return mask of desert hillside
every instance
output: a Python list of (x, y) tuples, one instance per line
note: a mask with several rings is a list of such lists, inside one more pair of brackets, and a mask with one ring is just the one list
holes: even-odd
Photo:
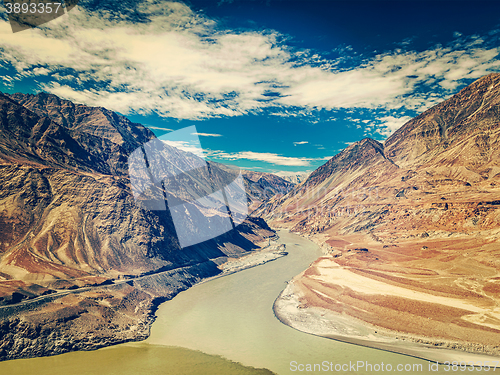
[(318, 307), (356, 318), (391, 332), (466, 343), (467, 349), (497, 351), (500, 327), (500, 74), (490, 74), (475, 82), (444, 102), (428, 110), (405, 124), (383, 143), (367, 138), (350, 146), (312, 173), (307, 180), (283, 197), (276, 197), (256, 210), (275, 227), (284, 227), (309, 236), (323, 247), (326, 253), (293, 281), (304, 307)]
[[(61, 353), (70, 350), (90, 349), (119, 342), (146, 338), (156, 305), (201, 280), (221, 272), (217, 266), (231, 258), (237, 258), (257, 249), (275, 234), (262, 219), (249, 218), (235, 229), (205, 242), (181, 248), (169, 210), (146, 210), (133, 197), (129, 175), (128, 158), (133, 151), (156, 138), (150, 130), (106, 109), (75, 104), (52, 95), (42, 93), (37, 95), (0, 95), (0, 320), (0, 360), (4, 359)], [(184, 174), (171, 199), (188, 202), (232, 181), (235, 176), (214, 163), (195, 174)], [(199, 163), (197, 156), (163, 144), (164, 169), (181, 168)], [(224, 215), (215, 209), (208, 214), (194, 204), (191, 211), (217, 221)], [(249, 199), (266, 199), (258, 194), (263, 189), (259, 181), (244, 180), (255, 192)], [(275, 184), (266, 193), (269, 197), (275, 189), (289, 189), (292, 185), (276, 177)], [(176, 182), (164, 181), (166, 189)]]

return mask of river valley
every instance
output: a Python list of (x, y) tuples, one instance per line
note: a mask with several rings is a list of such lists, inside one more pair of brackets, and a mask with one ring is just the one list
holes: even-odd
[(346, 366), (360, 361), (375, 366), (383, 363), (386, 370), (388, 365), (396, 372), (398, 364), (417, 369), (421, 365), (421, 371), (400, 371), (410, 373), (449, 373), (441, 365), (438, 372), (429, 370), (429, 362), (412, 357), (345, 343), (299, 332), (279, 322), (273, 314), (272, 306), (275, 299), (285, 287), (287, 281), (302, 271), (321, 254), (319, 248), (311, 241), (286, 231), (279, 231), (280, 243), (286, 244), (288, 255), (266, 264), (202, 283), (178, 295), (172, 300), (162, 304), (157, 312), (157, 319), (151, 328), (151, 336), (144, 342), (123, 344), (90, 352), (77, 352), (51, 357), (16, 360), (0, 363), (0, 373), (5, 374), (116, 374), (231, 374), (270, 373), (266, 371), (244, 367), (229, 361), (238, 362), (245, 366), (268, 369), (277, 374), (310, 373), (322, 373), (326, 371), (300, 371), (300, 364), (320, 364), (324, 361), (340, 366), (341, 371), (329, 370), (325, 373), (343, 373), (372, 374), (376, 370)]

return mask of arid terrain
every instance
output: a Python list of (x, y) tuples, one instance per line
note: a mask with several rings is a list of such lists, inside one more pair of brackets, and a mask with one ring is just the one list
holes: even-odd
[(336, 316), (353, 317), (393, 335), (431, 342), (447, 342), (449, 347), (500, 355), (500, 74), (491, 74), (477, 81), (446, 101), (428, 110), (404, 125), (383, 143), (367, 138), (350, 146), (311, 174), (308, 179), (282, 198), (276, 197), (256, 210), (273, 226), (286, 228), (309, 237), (322, 246), (326, 253), (293, 281), (302, 309), (319, 308)]
[[(0, 360), (62, 353), (72, 350), (93, 349), (121, 342), (147, 338), (157, 305), (202, 280), (222, 272), (219, 267), (229, 260), (251, 254), (268, 244), (275, 233), (261, 218), (248, 218), (235, 229), (198, 244), (182, 248), (179, 243), (169, 210), (145, 210), (132, 194), (127, 159), (134, 150), (156, 137), (150, 130), (106, 109), (77, 104), (43, 93), (37, 95), (0, 95)], [(219, 164), (213, 163), (195, 176), (186, 174), (175, 199), (190, 202), (193, 197), (207, 195), (214, 187), (227, 185), (234, 177)], [(287, 192), (294, 185), (275, 176), (248, 172), (250, 177), (242, 177), (250, 192), (247, 197), (249, 203), (261, 203), (274, 194)], [(195, 155), (165, 145), (162, 151), (169, 162), (165, 168), (181, 168), (200, 161)], [(224, 214), (214, 210), (205, 216), (216, 222)], [(204, 207), (191, 204), (192, 212), (202, 216)]]
[[(276, 258), (282, 253), (268, 253), (247, 262), (243, 257), (266, 246), (276, 234), (265, 222), (277, 228), (286, 228), (307, 236), (322, 246), (325, 254), (288, 285), (300, 300), (296, 310), (324, 311), (330, 320), (352, 318), (379, 334), (475, 352), (499, 355), (500, 322), (500, 74), (491, 74), (473, 83), (458, 94), (409, 121), (383, 143), (367, 138), (353, 144), (316, 170), (296, 186), (276, 176), (258, 172), (242, 171), (250, 209), (258, 207), (252, 216), (234, 230), (202, 243), (184, 248), (179, 245), (169, 211), (147, 211), (133, 197), (127, 166), (128, 155), (155, 136), (147, 129), (105, 109), (73, 104), (50, 94), (0, 96), (1, 113), (0, 122), (0, 318), (0, 360), (54, 354), (73, 350), (92, 349), (116, 343), (147, 338), (157, 305), (202, 280), (224, 272), (231, 272)], [(231, 169), (213, 162), (200, 175), (186, 174), (175, 199), (188, 202), (232, 181)], [(198, 163), (197, 156), (164, 145), (164, 154), (177, 168)], [(193, 205), (193, 212), (219, 221), (222, 214)]]

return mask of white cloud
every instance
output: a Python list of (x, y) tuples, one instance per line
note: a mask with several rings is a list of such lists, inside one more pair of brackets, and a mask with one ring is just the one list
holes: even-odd
[(202, 158), (206, 158), (206, 157), (218, 160), (232, 161), (237, 160), (247, 160), (264, 162), (275, 165), (303, 167), (304, 166), (310, 166), (312, 161), (323, 161), (331, 159), (332, 156), (330, 156), (319, 158), (308, 158), (283, 156), (275, 153), (264, 153), (249, 151), (231, 153), (220, 150), (216, 150), (204, 149), (196, 142), (173, 140), (167, 140), (163, 139), (162, 141), (168, 145), (174, 147), (183, 151), (192, 153)]
[(310, 142), (306, 141), (300, 141), (298, 142), (293, 142), (294, 146), (305, 144), (307, 144)]
[(240, 160), (240, 159), (265, 162), (276, 165), (289, 166), (310, 166), (312, 161), (317, 161), (328, 160), (332, 157), (316, 158), (312, 158), (290, 157), (284, 156), (274, 153), (263, 153), (250, 151), (246, 151), (234, 153), (229, 153), (221, 151), (212, 151), (207, 154), (212, 157), (229, 160)]
[(390, 136), (395, 131), (407, 122), (413, 118), (409, 116), (397, 117), (390, 116), (386, 116), (376, 119), (382, 123), (378, 125), (377, 124), (377, 128), (376, 132), (386, 137)]
[[(19, 74), (11, 79), (26, 76), (54, 76), (53, 82), (41, 84), (41, 88), (67, 99), (93, 106), (101, 106), (126, 114), (134, 112), (141, 114), (157, 113), (161, 116), (183, 119), (194, 119), (222, 116), (236, 116), (273, 106), (283, 107), (276, 116), (292, 116), (309, 108), (377, 108), (394, 109), (402, 107), (420, 111), (435, 104), (454, 92), (463, 79), (474, 79), (493, 71), (500, 71), (499, 48), (486, 48), (483, 38), (467, 38), (456, 33), (454, 46), (437, 46), (422, 52), (397, 50), (376, 56), (349, 70), (335, 71), (336, 61), (328, 61), (315, 54), (308, 57), (303, 51), (294, 51), (279, 41), (277, 32), (238, 32), (231, 30), (218, 30), (216, 22), (193, 11), (184, 4), (174, 2), (142, 3), (137, 10), (149, 18), (150, 22), (134, 23), (124, 20), (114, 21), (87, 12), (78, 6), (69, 13), (39, 28), (13, 34), (8, 22), (0, 21), (0, 57), (14, 66)], [(384, 132), (392, 131), (389, 119)]]
[[(500, 62), (497, 58), (500, 48), (485, 49), (461, 44), (461, 50), (439, 47), (421, 52), (404, 52), (400, 50), (378, 56), (351, 70), (339, 72), (333, 72), (311, 69), (285, 91), (286, 97), (281, 100), (287, 104), (330, 109), (337, 108), (375, 108), (382, 107), (391, 109), (403, 106), (409, 109), (421, 110), (435, 104), (456, 89), (462, 79), (476, 79), (491, 71), (500, 70)], [(415, 92), (417, 86), (429, 83), (435, 89), (422, 93)], [(439, 91), (434, 87), (437, 83), (445, 91), (444, 96), (434, 98), (427, 93)]]
[(192, 133), (192, 135), (195, 135), (207, 137), (222, 137), (222, 135), (221, 134), (207, 133)]
[(134, 24), (123, 21), (113, 23), (107, 22), (78, 8), (69, 13), (65, 21), (51, 22), (44, 28), (13, 34), (7, 22), (0, 22), (0, 46), (4, 51), (3, 58), (13, 64), (20, 74), (39, 64), (57, 74), (69, 69), (74, 70), (80, 86), (68, 81), (54, 82), (44, 85), (44, 89), (62, 97), (90, 105), (100, 105), (126, 114), (130, 112), (147, 113), (154, 111), (163, 116), (191, 119), (214, 116), (234, 116), (261, 107), (264, 94), (273, 84), (270, 80), (276, 79), (276, 70), (282, 70), (281, 64), (288, 60), (289, 54), (275, 45), (275, 38), (272, 34), (216, 32), (211, 29), (213, 23), (201, 18), (184, 5), (177, 3), (164, 3), (163, 8), (171, 10), (170, 18), (166, 21), (164, 16), (152, 16), (149, 24)]
[(154, 126), (149, 125), (145, 124), (141, 124), (144, 126), (150, 129), (160, 130), (167, 131), (173, 131), (173, 129), (166, 128)]
[(190, 142), (186, 141), (161, 140), (168, 145), (176, 148), (185, 152), (189, 152), (201, 158), (205, 158), (205, 150), (200, 147), (199, 144), (194, 144)]

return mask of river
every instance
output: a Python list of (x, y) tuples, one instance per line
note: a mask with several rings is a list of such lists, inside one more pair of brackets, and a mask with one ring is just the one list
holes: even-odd
[[(264, 373), (239, 366), (218, 356), (252, 367), (269, 369), (277, 374), (320, 373), (374, 374), (382, 363), (386, 372), (389, 364), (395, 373), (398, 368), (417, 369), (420, 364), (423, 371), (400, 371), (407, 373), (429, 374), (448, 373), (441, 367), (439, 372), (430, 371), (428, 361), (379, 350), (344, 343), (299, 332), (279, 322), (273, 314), (272, 307), (274, 300), (284, 288), (287, 281), (302, 271), (321, 254), (319, 248), (311, 241), (286, 231), (279, 231), (280, 242), (287, 245), (288, 255), (272, 262), (200, 284), (181, 293), (172, 300), (161, 305), (157, 313), (158, 318), (152, 327), (151, 336), (145, 342), (124, 344), (91, 352), (69, 353), (53, 357), (17, 360), (0, 363), (0, 374), (65, 374), (201, 374), (229, 374)], [(348, 371), (301, 371), (300, 364), (319, 364), (327, 360), (335, 370), (335, 365)], [(352, 367), (359, 361), (373, 365), (371, 370)]]

